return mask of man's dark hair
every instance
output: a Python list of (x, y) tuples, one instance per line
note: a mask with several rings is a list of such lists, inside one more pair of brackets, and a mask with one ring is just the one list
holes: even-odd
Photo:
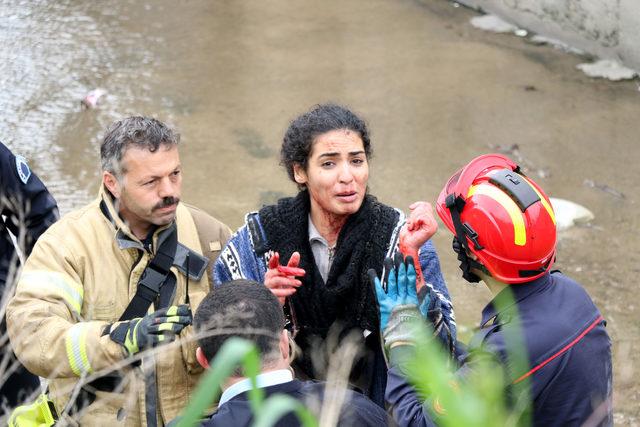
[(255, 343), (262, 356), (263, 363), (272, 361), (279, 351), (279, 339), (285, 324), (283, 312), (278, 300), (268, 288), (257, 282), (244, 279), (239, 279), (224, 283), (212, 290), (203, 300), (196, 311), (194, 318), (194, 325), (199, 335), (203, 335), (198, 342), (208, 360), (213, 359), (227, 339), (237, 336), (244, 338)]
[(133, 116), (115, 122), (108, 128), (104, 136), (100, 150), (102, 171), (107, 171), (118, 177), (125, 173), (124, 166), (120, 163), (125, 151), (131, 146), (148, 149), (151, 153), (157, 151), (161, 145), (168, 147), (179, 144), (180, 136), (173, 128), (154, 118), (138, 116)]
[(280, 153), (280, 162), (285, 168), (291, 180), (295, 182), (294, 173), (294, 164), (299, 164), (306, 172), (308, 160), (312, 149), (312, 144), (317, 136), (330, 131), (344, 129), (358, 133), (363, 142), (365, 154), (369, 159), (372, 153), (369, 133), (365, 121), (348, 109), (339, 105), (330, 103), (317, 105), (309, 111), (299, 116), (291, 122), (284, 136), (283, 142)]

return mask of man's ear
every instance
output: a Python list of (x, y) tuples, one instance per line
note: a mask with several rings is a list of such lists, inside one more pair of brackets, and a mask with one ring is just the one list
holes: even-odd
[(120, 184), (117, 178), (111, 173), (107, 171), (103, 171), (103, 184), (116, 199), (120, 199), (121, 188)]
[(288, 330), (284, 329), (283, 330), (280, 335), (279, 344), (279, 348), (283, 359), (289, 362), (290, 352), (289, 338), (289, 334)]
[(210, 367), (209, 362), (204, 353), (201, 347), (197, 347), (196, 352), (196, 358), (199, 364), (205, 369), (209, 369)]
[(302, 166), (298, 163), (294, 163), (293, 167), (294, 177), (295, 180), (297, 184), (302, 185), (306, 184), (307, 182), (307, 176), (306, 172)]

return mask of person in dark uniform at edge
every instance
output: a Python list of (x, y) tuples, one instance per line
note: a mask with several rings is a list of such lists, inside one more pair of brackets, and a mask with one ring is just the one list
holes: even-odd
[[(453, 247), (458, 254), (464, 279), (470, 282), (483, 281), (495, 297), (483, 310), (480, 329), (470, 341), (468, 352), (460, 357), (461, 366), (455, 374), (460, 382), (473, 371), (475, 362), (483, 358), (504, 367), (508, 383), (505, 387), (508, 404), (527, 392), (532, 406), (524, 414), (524, 420), (538, 426), (612, 425), (612, 376), (611, 341), (605, 329), (606, 322), (585, 290), (576, 282), (559, 272), (551, 270), (556, 254), (556, 231), (555, 216), (548, 197), (536, 183), (522, 174), (514, 162), (502, 155), (490, 154), (476, 158), (451, 178), (440, 194), (437, 203), (437, 213), (454, 236)], [(396, 422), (401, 426), (437, 425), (439, 417), (447, 416), (436, 396), (426, 396), (426, 402), (421, 400), (401, 374), (413, 345), (409, 319), (418, 319), (417, 298), (407, 272), (413, 269), (399, 262), (391, 277), (396, 278), (397, 291), (385, 293), (378, 278), (374, 279), (382, 317), (389, 316), (382, 331), (391, 361), (385, 397), (392, 406)], [(518, 350), (516, 341), (526, 350), (524, 365), (516, 372), (517, 362), (506, 355)], [(437, 223), (431, 213), (431, 236), (437, 230)]]
[[(206, 296), (199, 306), (194, 317), (194, 324), (200, 337), (196, 357), (206, 370), (227, 339), (236, 336), (252, 341), (261, 353), (261, 371), (257, 378), (258, 387), (263, 389), (267, 398), (274, 394), (284, 394), (299, 400), (319, 416), (324, 404), (334, 404), (335, 392), (328, 388), (325, 382), (301, 381), (293, 378), (288, 332), (285, 328), (284, 315), (277, 298), (268, 288), (250, 280), (240, 279), (221, 284)], [(247, 392), (251, 389), (250, 379), (243, 377), (239, 367), (225, 382), (217, 410), (211, 417), (203, 422), (202, 426), (248, 426), (252, 424), (253, 416)], [(341, 407), (338, 426), (380, 427), (388, 425), (385, 411), (365, 396), (355, 391), (347, 390)], [(288, 413), (274, 425), (278, 427), (301, 426), (300, 421), (294, 413)], [(245, 332), (228, 334), (222, 333), (224, 329)]]
[[(31, 171), (24, 157), (15, 155), (0, 141), (0, 287), (3, 307), (13, 293), (20, 262), (19, 251), (25, 257), (29, 255), (38, 238), (59, 216), (56, 202), (40, 179)], [(3, 316), (0, 328), (0, 339), (2, 351), (1, 360), (10, 359), (5, 372), (0, 372), (1, 377), (8, 371), (14, 371), (0, 386), (0, 418), (9, 409), (18, 405), (40, 386), (38, 377), (28, 372), (17, 360), (11, 349), (6, 332), (5, 318)]]

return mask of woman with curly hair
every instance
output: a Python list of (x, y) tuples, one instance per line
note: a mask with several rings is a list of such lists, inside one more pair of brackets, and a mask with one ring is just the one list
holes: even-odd
[(424, 278), (420, 291), (423, 314), (435, 322), (439, 333), (449, 344), (455, 341), (455, 323), (448, 291), (442, 277), (438, 258), (432, 245), (426, 238), (422, 216), (428, 204), (421, 202), (413, 204), (408, 220), (401, 211), (378, 202), (374, 196), (368, 194), (369, 162), (372, 152), (369, 132), (364, 121), (344, 106), (323, 103), (294, 119), (285, 134), (281, 150), (281, 161), (291, 180), (297, 184), (299, 191), (295, 197), (281, 199), (274, 205), (267, 206), (246, 216), (246, 222), (229, 241), (215, 265), (214, 283), (242, 278), (251, 279), (265, 284), (279, 299), (289, 320), (289, 327), (302, 351), (302, 357), (294, 363), (298, 376), (323, 380), (327, 368), (322, 345), (334, 329), (339, 339), (355, 330), (365, 349), (352, 370), (351, 382), (378, 404), (384, 407), (384, 391), (386, 380), (386, 366), (379, 332), (378, 305), (367, 273), (371, 268), (379, 275), (385, 272), (384, 260), (399, 251), (414, 257)]

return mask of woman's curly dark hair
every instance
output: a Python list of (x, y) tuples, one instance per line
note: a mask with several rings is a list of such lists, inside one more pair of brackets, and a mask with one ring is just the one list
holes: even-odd
[(372, 153), (369, 132), (365, 121), (348, 109), (336, 104), (328, 103), (317, 105), (309, 111), (299, 116), (291, 122), (284, 136), (280, 154), (280, 164), (285, 167), (291, 180), (295, 182), (294, 173), (294, 164), (298, 164), (306, 171), (309, 157), (312, 149), (312, 145), (316, 137), (329, 131), (343, 129), (358, 133), (363, 142), (365, 154), (368, 160)]

